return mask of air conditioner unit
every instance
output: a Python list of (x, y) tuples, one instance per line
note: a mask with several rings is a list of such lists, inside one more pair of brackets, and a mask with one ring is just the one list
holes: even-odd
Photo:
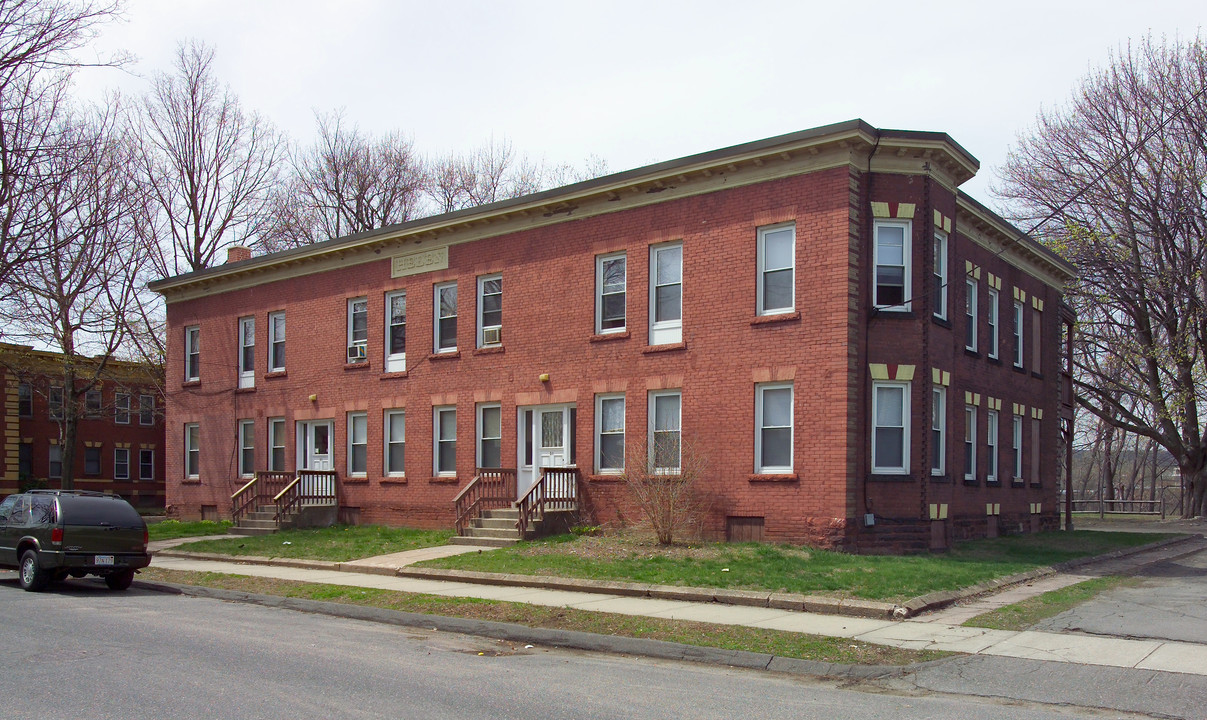
[(496, 345), (501, 343), (501, 327), (490, 327), (488, 328), (483, 328), (482, 334), (483, 338), (482, 345)]
[(366, 345), (362, 344), (348, 346), (347, 353), (348, 363), (354, 363), (366, 361)]

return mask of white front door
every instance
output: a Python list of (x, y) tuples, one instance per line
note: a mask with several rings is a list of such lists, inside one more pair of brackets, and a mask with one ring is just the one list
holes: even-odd
[(568, 404), (518, 408), (519, 448), (517, 487), (519, 498), (523, 497), (540, 476), (540, 468), (572, 465), (574, 453), (574, 433), (575, 405)]
[(332, 449), (331, 445), (334, 431), (334, 423), (331, 419), (320, 421), (306, 421), (298, 423), (298, 461), (297, 468), (311, 470), (333, 470)]

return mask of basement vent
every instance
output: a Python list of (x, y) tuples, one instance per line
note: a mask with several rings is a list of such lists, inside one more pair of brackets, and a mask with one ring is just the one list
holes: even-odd
[(765, 521), (764, 517), (749, 517), (727, 516), (726, 538), (727, 542), (764, 542), (764, 527)]

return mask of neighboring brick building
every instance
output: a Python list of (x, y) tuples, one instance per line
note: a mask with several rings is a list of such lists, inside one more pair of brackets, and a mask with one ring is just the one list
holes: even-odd
[[(160, 385), (162, 378), (142, 364), (109, 359), (101, 371), (101, 382), (80, 399), (85, 414), (79, 419), (74, 467), (75, 488), (116, 493), (139, 507), (164, 507), (164, 429)], [(0, 497), (34, 486), (60, 488), (63, 475), (62, 433), (63, 383), (63, 354), (35, 350), (28, 346), (0, 343), (0, 385), (6, 393), (1, 427), (4, 435), (3, 472), (0, 476)], [(81, 357), (74, 359), (82, 375), (93, 376), (99, 360)]]
[[(168, 500), (184, 516), (228, 513), (231, 495), (255, 469), (332, 468), (339, 472), (343, 517), (361, 522), (445, 526), (453, 523), (453, 499), (482, 466), (517, 467), (521, 493), (541, 465), (577, 465), (596, 522), (613, 522), (633, 515), (624, 485), (615, 481), (624, 442), (691, 439), (710, 466), (703, 488), (713, 499), (710, 535), (811, 543), (855, 550), (942, 547), (953, 538), (1057, 526), (1062, 402), (1062, 290), (1074, 268), (956, 189), (977, 171), (977, 160), (943, 133), (882, 130), (853, 120), (646, 167), (536, 194), (256, 258), (237, 248), (226, 265), (153, 283), (167, 300)], [(672, 448), (654, 461), (673, 470), (679, 460)]]

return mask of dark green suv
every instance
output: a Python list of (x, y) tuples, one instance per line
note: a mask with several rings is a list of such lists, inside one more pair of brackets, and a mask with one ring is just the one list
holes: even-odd
[(32, 490), (5, 498), (0, 505), (0, 567), (18, 569), (20, 585), (28, 591), (42, 590), (51, 582), (90, 574), (102, 577), (112, 590), (126, 590), (131, 584), (136, 570), (148, 566), (152, 557), (147, 551), (148, 536), (146, 523), (128, 502), (117, 496), (87, 491)]

